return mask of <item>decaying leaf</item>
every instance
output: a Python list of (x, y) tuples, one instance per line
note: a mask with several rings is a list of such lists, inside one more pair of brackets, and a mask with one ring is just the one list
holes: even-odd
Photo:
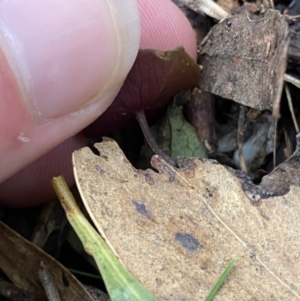
[(183, 90), (191, 89), (199, 85), (200, 73), (200, 68), (196, 63), (185, 51), (183, 47), (178, 47), (176, 49), (164, 52), (151, 49), (140, 50), (134, 64), (127, 77), (120, 91), (111, 106), (93, 123), (85, 129), (85, 133), (91, 137), (99, 137), (109, 134), (118, 129), (127, 122), (132, 119), (135, 113), (144, 110), (158, 111), (169, 103), (172, 97)]
[(69, 271), (53, 258), (43, 251), (28, 241), (12, 230), (0, 221), (0, 268), (15, 285), (35, 294), (42, 301), (47, 300), (45, 294), (38, 276), (39, 270), (41, 270), (40, 262), (43, 262), (49, 269), (53, 275), (54, 279), (62, 301), (83, 301), (94, 301), (91, 296), (84, 287)]
[(277, 106), (280, 102), (287, 60), (287, 54), (289, 42), (288, 33), (288, 26), (286, 20), (278, 11), (273, 10), (269, 10), (262, 16), (252, 15), (247, 12), (225, 19), (216, 25), (207, 36), (202, 43), (201, 53), (203, 56), (203, 72), (201, 79), (200, 88), (247, 106), (261, 110), (267, 109), (272, 110), (273, 106)]
[(284, 195), (290, 191), (291, 186), (295, 186), (300, 187), (300, 179), (299, 175), (300, 171), (300, 135), (297, 135), (297, 147), (295, 151), (289, 159), (282, 163), (278, 166), (269, 174), (263, 177), (261, 183), (258, 185), (254, 185), (245, 175), (240, 173), (240, 171), (233, 171), (242, 181), (242, 186), (245, 192), (250, 199), (254, 202), (258, 202), (262, 199), (265, 199), (274, 196), (279, 196)]
[(181, 169), (177, 169), (169, 165), (156, 155), (152, 159), (152, 166), (160, 172), (137, 170), (130, 164), (115, 142), (106, 140), (96, 146), (101, 155), (94, 155), (87, 147), (74, 152), (73, 159), (76, 181), (88, 212), (100, 233), (133, 275), (161, 300), (186, 300), (195, 301), (204, 300), (222, 272), (233, 258), (238, 258), (238, 262), (214, 300), (300, 300), (300, 283), (299, 254), (300, 246), (298, 222), (300, 217), (299, 187), (291, 186), (289, 192), (283, 196), (266, 199), (255, 205), (246, 196), (238, 179), (226, 168), (211, 161), (202, 161), (194, 159), (181, 159)]

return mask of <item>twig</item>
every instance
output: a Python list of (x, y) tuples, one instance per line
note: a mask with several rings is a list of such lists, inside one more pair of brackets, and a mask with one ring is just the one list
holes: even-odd
[(299, 18), (300, 18), (300, 15), (289, 15), (285, 14), (285, 16), (284, 14), (285, 18), (290, 19), (288, 20), (293, 20)]
[(44, 205), (39, 217), (39, 218), (41, 222), (37, 224), (34, 230), (31, 238), (31, 242), (37, 246), (41, 248), (44, 248), (48, 238), (53, 231), (59, 227), (54, 223), (49, 223), (49, 220), (56, 204), (57, 204), (57, 200), (55, 200)]
[(293, 106), (290, 90), (287, 84), (285, 84), (285, 90), (287, 97), (289, 109), (291, 113), (292, 118), (297, 135), (299, 133), (299, 129), (297, 121), (295, 115), (294, 111)]
[(41, 263), (42, 270), (40, 270), (38, 275), (41, 282), (43, 286), (47, 297), (49, 301), (61, 301), (59, 294), (54, 281), (53, 276), (51, 272), (46, 265), (42, 262)]
[(244, 137), (244, 133), (245, 115), (245, 107), (244, 105), (240, 105), (239, 109), (238, 126), (238, 135), (237, 139), (238, 143), (238, 151), (239, 157), (240, 167), (242, 171), (247, 172), (247, 168), (243, 152)]
[(276, 117), (274, 117), (274, 141), (273, 158), (273, 170), (276, 166), (276, 162), (277, 150), (276, 152), (277, 144), (277, 138), (278, 122), (278, 118)]
[(296, 78), (288, 74), (285, 74), (284, 77), (285, 82), (288, 82), (299, 88), (300, 88), (300, 80), (299, 80)]

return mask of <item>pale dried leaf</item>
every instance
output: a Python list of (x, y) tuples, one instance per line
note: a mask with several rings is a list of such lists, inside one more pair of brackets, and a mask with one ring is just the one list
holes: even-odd
[(229, 14), (229, 13), (216, 3), (212, 0), (180, 0), (181, 4), (182, 3), (192, 10), (200, 14), (200, 13), (204, 13), (209, 16), (218, 20), (221, 19), (225, 18), (230, 15)]
[(128, 161), (115, 142), (108, 140), (96, 145), (101, 155), (95, 155), (87, 148), (76, 151), (73, 157), (76, 180), (87, 209), (97, 228), (131, 273), (161, 300), (182, 300), (199, 301), (205, 298), (232, 258), (238, 258), (238, 262), (214, 300), (258, 300), (300, 300), (300, 279), (299, 258), (300, 246), (298, 222), (300, 218), (299, 187), (292, 186), (286, 195), (263, 200), (255, 206), (246, 196), (239, 181), (225, 167), (210, 161), (201, 161), (194, 159), (184, 159), (181, 163), (184, 167), (179, 170), (167, 164), (158, 156), (153, 156), (152, 165), (160, 172), (136, 170)]

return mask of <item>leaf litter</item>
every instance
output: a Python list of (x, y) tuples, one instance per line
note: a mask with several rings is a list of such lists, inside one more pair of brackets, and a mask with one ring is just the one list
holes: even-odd
[(38, 299), (31, 299), (34, 300), (46, 300), (45, 292), (39, 278), (39, 271), (42, 270), (41, 263), (47, 266), (51, 272), (54, 278), (55, 284), (60, 294), (62, 301), (74, 300), (75, 301), (94, 301), (89, 293), (83, 285), (62, 265), (52, 257), (36, 246), (25, 239), (0, 221), (0, 240), (1, 244), (0, 253), (0, 265), (1, 269), (12, 282), (18, 287), (22, 288), (29, 293), (31, 293)]
[(298, 257), (300, 247), (298, 222), (300, 217), (298, 197), (300, 188), (292, 185), (289, 192), (283, 196), (270, 198), (254, 206), (245, 194), (238, 179), (225, 167), (212, 161), (182, 158), (180, 170), (170, 166), (157, 155), (152, 158), (151, 164), (159, 173), (149, 170), (137, 170), (132, 166), (114, 141), (108, 140), (96, 145), (100, 155), (95, 155), (87, 148), (76, 151), (73, 156), (74, 170), (77, 184), (87, 210), (99, 232), (131, 273), (160, 300), (203, 300), (233, 257), (238, 259), (236, 266), (214, 300), (249, 300), (254, 297), (258, 300), (300, 300), (300, 292), (297, 285), (300, 280)]
[[(277, 167), (271, 174), (262, 178), (260, 186), (253, 184), (253, 175), (264, 163), (272, 148), (276, 149), (276, 139), (272, 140), (276, 129), (271, 117), (265, 110), (273, 110), (273, 116), (278, 118), (283, 82), (289, 75), (285, 74), (289, 42), (287, 22), (284, 17), (276, 11), (261, 7), (261, 14), (250, 14), (250, 10), (256, 11), (255, 5), (244, 6), (236, 16), (233, 9), (233, 16), (217, 24), (200, 45), (200, 61), (203, 67), (199, 93), (193, 93), (200, 95), (207, 91), (261, 111), (254, 119), (250, 117), (251, 109), (247, 109), (246, 124), (237, 130), (245, 130), (252, 124), (252, 132), (242, 146), (245, 154), (247, 145), (251, 145), (248, 152), (253, 162), (246, 168), (253, 172), (252, 179), (244, 173), (227, 168), (212, 161), (182, 158), (178, 160), (179, 169), (172, 166), (156, 155), (151, 160), (152, 167), (157, 170), (158, 174), (150, 170), (138, 170), (130, 164), (115, 142), (107, 140), (95, 146), (101, 155), (96, 156), (88, 149), (79, 150), (74, 155), (74, 168), (77, 184), (88, 212), (100, 233), (129, 271), (157, 297), (162, 300), (204, 300), (231, 258), (238, 258), (238, 263), (215, 298), (217, 300), (300, 300), (300, 294), (297, 284), (300, 279), (297, 262), (299, 246), (297, 222), (299, 218), (298, 198), (299, 186), (297, 179), (299, 145), (292, 158)], [(202, 133), (207, 146), (214, 150), (216, 141), (206, 134), (215, 132), (214, 126), (206, 124), (204, 129), (195, 127), (201, 141)], [(199, 98), (190, 111), (189, 117), (193, 124), (199, 124), (199, 117), (194, 117), (204, 106)], [(213, 123), (211, 108), (201, 115)], [(234, 155), (233, 165), (239, 166), (238, 156)], [(172, 143), (172, 134), (169, 134), (165, 143)], [(127, 111), (132, 113), (137, 111), (135, 106)], [(207, 102), (215, 100), (207, 94)], [(295, 84), (297, 80), (293, 77), (289, 81)], [(225, 13), (219, 9), (216, 16)], [(176, 148), (174, 144), (170, 149), (171, 153)], [(262, 146), (257, 146), (258, 139)]]
[[(298, 253), (299, 247), (297, 222), (299, 218), (298, 197), (299, 147), (287, 162), (281, 164), (268, 175), (259, 179), (259, 186), (252, 183), (259, 166), (267, 167), (265, 160), (269, 153), (270, 144), (276, 148), (278, 140), (270, 141), (274, 133), (269, 134), (276, 124), (259, 121), (272, 118), (267, 111), (262, 111), (254, 118), (247, 117), (253, 109), (246, 109), (245, 138), (244, 148), (256, 139), (262, 140), (260, 132), (264, 127), (267, 133), (262, 144), (267, 151), (257, 157), (250, 147), (250, 155), (255, 158), (248, 169), (252, 172), (250, 176), (211, 161), (181, 158), (178, 162), (181, 168), (174, 168), (157, 156), (152, 157), (152, 165), (160, 174), (155, 173), (151, 170), (138, 170), (130, 164), (113, 141), (105, 141), (96, 147), (101, 151), (99, 158), (87, 149), (77, 151), (73, 158), (79, 157), (84, 161), (75, 163), (77, 182), (86, 206), (96, 226), (120, 259), (135, 276), (162, 300), (204, 300), (231, 258), (238, 258), (238, 262), (215, 300), (249, 300), (253, 297), (259, 300), (299, 300), (299, 291), (296, 285), (299, 281)], [(246, 3), (238, 8), (235, 1), (219, 1), (227, 10), (231, 6), (231, 16), (210, 0), (179, 1), (189, 4), (191, 8), (211, 14), (216, 19), (227, 18), (214, 27), (198, 49), (202, 56), (198, 58), (203, 67), (201, 89), (191, 95), (198, 95), (196, 102), (188, 104), (188, 117), (210, 152), (218, 149), (220, 128), (225, 129), (224, 123), (217, 124), (213, 110), (221, 105), (220, 98), (202, 90), (207, 90), (251, 107), (271, 110), (278, 117), (279, 102), (284, 79), (298, 87), (300, 82), (294, 72), (298, 67), (299, 19), (285, 15), (286, 20), (277, 11), (269, 10), (262, 6), (259, 12), (258, 3)], [(132, 87), (142, 87), (142, 98), (131, 97), (131, 101), (127, 102), (129, 94), (135, 96), (138, 89), (121, 88), (119, 97), (100, 122), (100, 131), (105, 128), (111, 131), (121, 125), (139, 110), (159, 110), (167, 104), (173, 95), (185, 88), (189, 89), (198, 84), (199, 68), (194, 64), (190, 65), (190, 74), (194, 74), (193, 80), (176, 76), (182, 66), (168, 74), (169, 62), (165, 60), (167, 67), (160, 73), (150, 63), (143, 71), (144, 75), (154, 70), (154, 77), (136, 82), (137, 76), (134, 72), (125, 80), (133, 83)], [(186, 56), (181, 49), (166, 53), (153, 50), (140, 51), (141, 56), (163, 61), (165, 56)], [(283, 114), (279, 124), (279, 135), (284, 131), (286, 147), (292, 149), (293, 131)], [(170, 79), (175, 76), (176, 93), (172, 82), (160, 96), (160, 87), (150, 84), (153, 79), (164, 78), (163, 73)], [(230, 110), (225, 112), (230, 121), (227, 125), (227, 134), (236, 129), (237, 106), (230, 104)], [(286, 12), (291, 15), (296, 15), (299, 8), (297, 1), (292, 1)], [(288, 39), (286, 21), (288, 19), (291, 41), (290, 48), (287, 52)], [(238, 167), (239, 159), (227, 160), (226, 165)], [(203, 37), (203, 31), (194, 23), (199, 42)], [(289, 59), (288, 73), (284, 75), (287, 55)], [(203, 9), (204, 5), (212, 5), (213, 12)], [(290, 87), (293, 99), (298, 91)], [(189, 59), (184, 57), (183, 66), (189, 65)], [(209, 157), (221, 158), (219, 154), (210, 153)], [(231, 137), (227, 143), (236, 145)], [(166, 84), (157, 79), (156, 83)], [(257, 50), (261, 51), (249, 57)], [(260, 33), (256, 28), (263, 28)], [(230, 151), (237, 153), (236, 148)]]

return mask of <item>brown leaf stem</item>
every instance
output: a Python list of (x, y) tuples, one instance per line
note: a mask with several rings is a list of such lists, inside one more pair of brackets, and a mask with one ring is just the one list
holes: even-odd
[(159, 155), (167, 162), (175, 167), (177, 167), (177, 165), (176, 161), (167, 155), (159, 146), (153, 136), (151, 132), (150, 128), (146, 119), (143, 109), (135, 114), (137, 121), (138, 121), (143, 133), (146, 140), (153, 152)]

